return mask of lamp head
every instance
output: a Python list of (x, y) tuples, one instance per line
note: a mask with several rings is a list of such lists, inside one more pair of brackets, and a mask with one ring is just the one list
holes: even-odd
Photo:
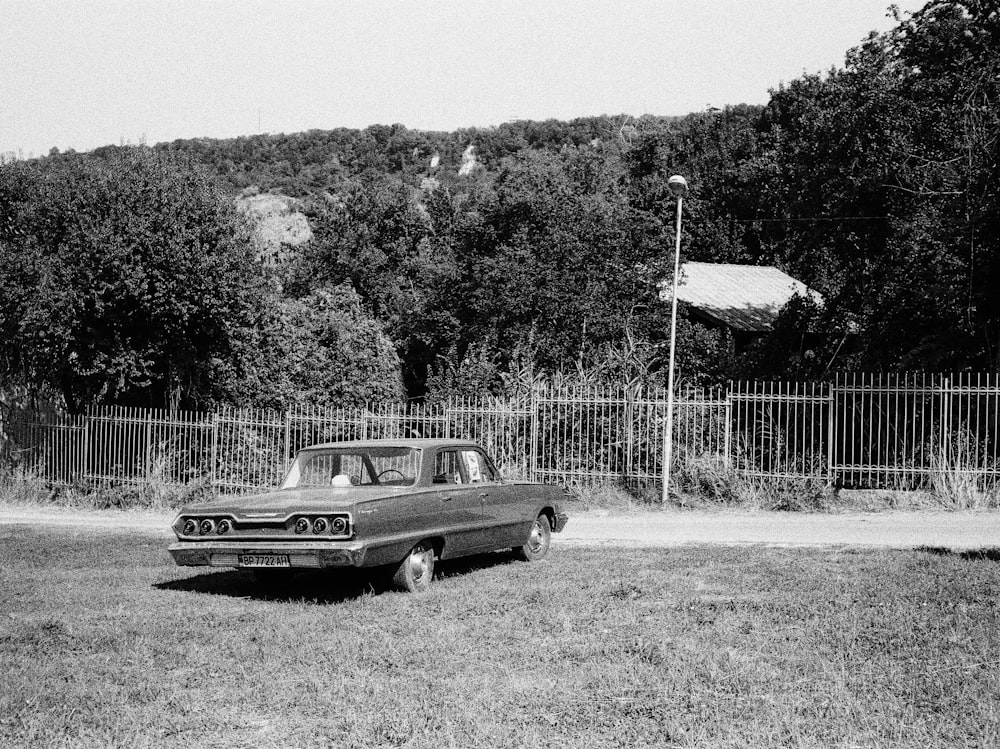
[(679, 198), (684, 196), (687, 191), (687, 183), (684, 177), (677, 175), (673, 175), (668, 179), (667, 186), (672, 195)]

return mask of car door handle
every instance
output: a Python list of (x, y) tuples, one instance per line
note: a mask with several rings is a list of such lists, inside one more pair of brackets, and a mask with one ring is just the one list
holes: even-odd
[(443, 494), (441, 502), (447, 502), (452, 501), (453, 497), (450, 495), (444, 495)]
[(488, 498), (489, 494), (485, 492), (483, 492), (478, 494), (481, 499), (485, 499)]

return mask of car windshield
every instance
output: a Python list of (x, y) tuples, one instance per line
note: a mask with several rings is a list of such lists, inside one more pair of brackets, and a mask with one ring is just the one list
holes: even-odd
[(280, 488), (329, 487), (349, 488), (359, 486), (409, 486), (414, 484), (418, 475), (420, 451), (414, 448), (370, 446), (372, 447), (331, 448), (316, 450), (304, 450), (298, 454)]

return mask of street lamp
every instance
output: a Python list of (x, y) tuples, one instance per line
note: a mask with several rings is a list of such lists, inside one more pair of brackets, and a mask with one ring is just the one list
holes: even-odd
[(667, 406), (667, 416), (664, 437), (664, 454), (662, 502), (666, 503), (669, 499), (669, 484), (671, 468), (673, 408), (674, 404), (674, 373), (677, 301), (677, 289), (679, 273), (679, 263), (681, 232), (681, 221), (683, 197), (687, 191), (687, 182), (681, 175), (673, 175), (668, 179), (667, 186), (672, 195), (676, 197), (676, 217), (674, 267), (672, 283), (672, 299)]

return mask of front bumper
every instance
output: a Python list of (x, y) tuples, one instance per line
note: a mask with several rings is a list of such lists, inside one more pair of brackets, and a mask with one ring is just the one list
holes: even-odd
[(178, 566), (239, 567), (239, 554), (266, 555), (288, 555), (290, 568), (363, 567), (366, 551), (365, 545), (357, 541), (305, 542), (234, 542), (201, 541), (189, 542), (178, 541), (167, 548)]

